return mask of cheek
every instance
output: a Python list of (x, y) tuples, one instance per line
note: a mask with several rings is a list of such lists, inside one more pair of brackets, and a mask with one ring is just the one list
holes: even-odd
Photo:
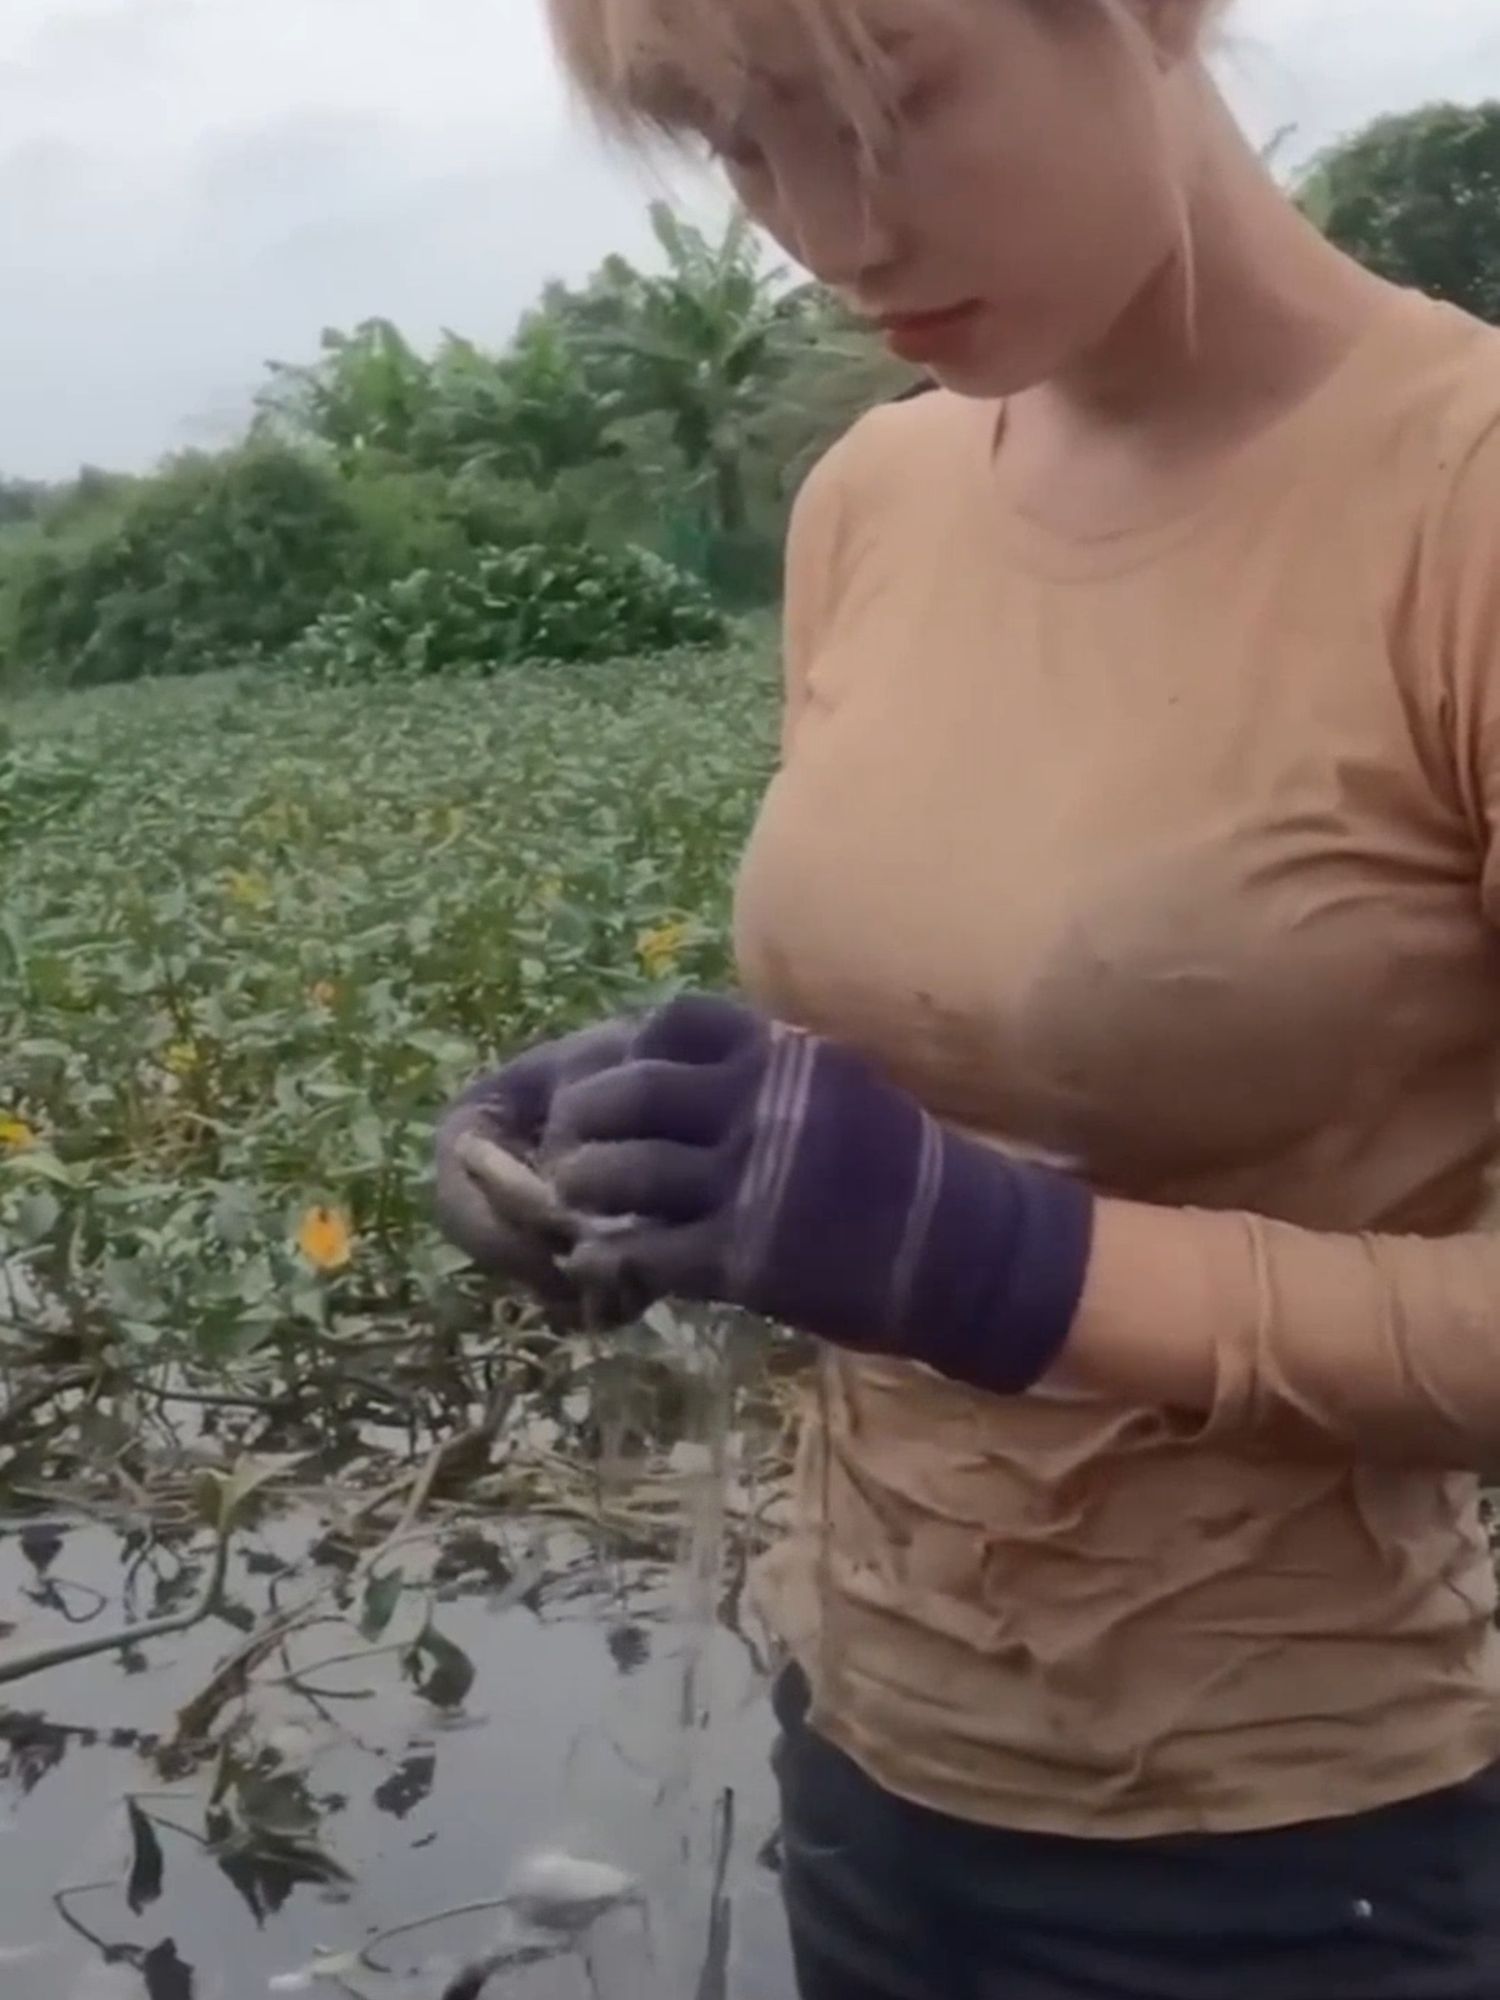
[(792, 232), (783, 213), (771, 174), (767, 171), (751, 171), (725, 163), (722, 169), (723, 177), (735, 200), (755, 227), (767, 234), (784, 253), (796, 257), (795, 245), (789, 240)]
[(1171, 184), (1159, 158), (1146, 156), (1138, 143), (1111, 143), (1115, 135), (1080, 136), (1067, 132), (1002, 136), (979, 129), (960, 135), (944, 161), (932, 156), (919, 163), (908, 190), (911, 213), (940, 218), (941, 235), (987, 269), (995, 294), (1035, 300), (1109, 290), (1146, 277), (1175, 241), (1180, 229)]
[(811, 164), (804, 158), (751, 169), (724, 161), (722, 169), (725, 182), (753, 225), (766, 234), (782, 253), (797, 264), (832, 283), (837, 280), (819, 267), (831, 258), (836, 267), (855, 260), (848, 246), (859, 234), (859, 209), (851, 192), (844, 189), (826, 160)]

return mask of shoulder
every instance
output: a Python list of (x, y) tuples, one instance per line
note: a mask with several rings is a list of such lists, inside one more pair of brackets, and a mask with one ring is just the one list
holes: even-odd
[(1419, 473), (1418, 594), (1428, 634), (1459, 649), (1483, 642), (1498, 655), (1485, 661), (1490, 674), (1500, 675), (1500, 424), (1500, 330), (1452, 310), (1446, 320), (1447, 341), (1435, 345), (1424, 368), (1414, 368), (1410, 387), (1409, 452), (1416, 457)]
[(1397, 541), (1371, 537), (1369, 553), (1384, 571), (1393, 617), (1394, 661), (1421, 729), (1452, 794), (1476, 809), (1473, 788), (1476, 772), (1496, 769), (1500, 751), (1500, 331), (1453, 307), (1431, 304), (1424, 328), (1419, 317), (1412, 346), (1388, 385), (1378, 458), (1366, 463), (1367, 490), (1350, 510), (1356, 535), (1362, 521), (1396, 514)]
[(826, 480), (880, 483), (909, 473), (915, 460), (951, 450), (975, 434), (976, 419), (992, 406), (964, 398), (925, 378), (862, 413), (825, 452), (812, 469)]
[(989, 421), (985, 413), (992, 407), (958, 396), (923, 378), (860, 415), (814, 461), (801, 483), (792, 507), (789, 537), (827, 542), (853, 524), (866, 525), (888, 513), (908, 508), (929, 479), (947, 481), (974, 447), (978, 426)]
[(1428, 529), (1442, 529), (1456, 514), (1475, 508), (1500, 527), (1500, 330), (1453, 306), (1425, 300), (1415, 313), (1407, 346), (1392, 357), (1394, 373), (1384, 390), (1388, 419), (1385, 441), (1390, 472), (1404, 483)]
[[(1500, 328), (1477, 324), (1466, 365), (1457, 372), (1444, 406), (1439, 435), (1438, 471), (1440, 487), (1475, 511), (1478, 525), (1500, 531)], [(1500, 590), (1500, 573), (1497, 569), (1496, 586)]]

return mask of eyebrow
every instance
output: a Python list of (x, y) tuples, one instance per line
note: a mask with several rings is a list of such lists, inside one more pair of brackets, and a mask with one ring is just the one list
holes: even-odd
[(627, 87), (630, 101), (643, 116), (669, 129), (701, 129), (717, 115), (715, 108), (676, 65), (656, 60), (633, 68)]
[[(704, 93), (675, 62), (659, 59), (641, 63), (632, 74), (628, 85), (630, 99), (642, 116), (668, 130), (710, 132), (740, 114), (737, 109)], [(795, 94), (806, 82), (805, 74), (752, 63), (745, 69), (743, 82), (752, 89), (758, 86), (778, 95)], [(868, 30), (867, 45), (883, 59), (898, 60), (921, 39), (915, 30), (890, 24)]]

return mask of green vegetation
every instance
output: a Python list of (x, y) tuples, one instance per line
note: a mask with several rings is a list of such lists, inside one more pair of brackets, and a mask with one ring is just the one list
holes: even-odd
[[(722, 615), (774, 604), (789, 502), (807, 465), (859, 412), (911, 379), (818, 285), (794, 283), (738, 213), (714, 241), (658, 203), (652, 208), (659, 267), (648, 272), (612, 256), (580, 287), (551, 284), (505, 345), (491, 350), (456, 332), (421, 353), (386, 319), (326, 331), (311, 363), (270, 363), (243, 437), (224, 452), (183, 454), (136, 478), (88, 469), (60, 488), (0, 480), (0, 688), (87, 686), (275, 661), (288, 649), (340, 676), (504, 665), (524, 657), (600, 658), (722, 638)], [(1295, 196), (1331, 237), (1374, 268), (1500, 322), (1500, 102), (1469, 107), (1441, 104), (1378, 121), (1322, 153), (1300, 176)]]
[(1433, 104), (1405, 114), (1380, 118), (1318, 159), (1303, 180), (1298, 194), (1306, 211), (1335, 242), (1385, 277), (1455, 303), (1482, 318), (1500, 325), (1500, 100), (1475, 105)]
[(712, 983), (726, 978), (726, 910), (737, 854), (771, 761), (776, 703), (769, 648), (746, 643), (721, 654), (446, 681), (432, 686), (321, 687), (254, 673), (48, 699), (29, 708), (0, 773), (10, 824), (0, 948), (0, 1232), (20, 1284), (0, 1340), (13, 1356), (113, 1373), (174, 1360), (251, 1367), (294, 1382), (320, 1347), (459, 1325), (464, 1307), (427, 1216), (433, 1112), (494, 1049), (662, 990), (678, 977)]
[[(78, 1508), (121, 1527), (125, 1581), (119, 1622), (5, 1652), (0, 1687), (105, 1653), (144, 1668), (146, 1641), (230, 1622), (242, 1635), (157, 1741), (158, 1769), (176, 1783), (195, 1757), (216, 1757), (202, 1845), (240, 1868), (267, 1856), (280, 1882), (331, 1879), (310, 1792), (257, 1729), (294, 1691), (323, 1704), (327, 1668), (393, 1654), (408, 1685), (437, 1710), (461, 1710), (477, 1669), (433, 1617), (466, 1569), (516, 1598), (561, 1581), (554, 1559), (476, 1533), (475, 1514), (587, 1522), (598, 1545), (676, 1561), (691, 1481), (672, 1455), (693, 1397), (681, 1372), (547, 1333), (519, 1301), (486, 1298), (430, 1223), (431, 1120), (441, 1104), (497, 1051), (673, 989), (728, 980), (728, 905), (738, 854), (773, 759), (778, 683), (769, 636), (786, 512), (805, 467), (861, 411), (910, 379), (819, 290), (770, 267), (740, 218), (713, 242), (657, 207), (658, 271), (610, 258), (584, 287), (551, 286), (503, 350), (452, 335), (424, 355), (385, 320), (326, 334), (313, 364), (273, 366), (242, 439), (130, 478), (89, 468), (63, 487), (0, 479), (0, 1120), (0, 1500), (8, 1511)], [(1500, 320), (1500, 105), (1383, 121), (1315, 163), (1296, 193), (1329, 234), (1378, 269)], [(788, 1434), (780, 1342), (725, 1393), (738, 1439), (729, 1576), (769, 1530)], [(250, 1546), (276, 1504), (312, 1495), (319, 1532), (293, 1564), (256, 1550), (275, 1587), (249, 1610)], [(161, 1848), (152, 1812), (130, 1800), (132, 1910), (159, 1892)], [(338, 1618), (346, 1627), (300, 1686), (287, 1648)], [(138, 1569), (166, 1555), (150, 1615), (132, 1597)], [(629, 1623), (610, 1634), (623, 1670), (644, 1642)], [(41, 1580), (52, 1558), (45, 1525), (25, 1550)]]
[(276, 661), (288, 648), (341, 674), (505, 665), (519, 658), (597, 658), (724, 639), (724, 616), (774, 602), (786, 512), (804, 467), (858, 411), (910, 378), (816, 286), (793, 286), (738, 215), (714, 242), (659, 205), (652, 211), (663, 268), (649, 274), (613, 257), (579, 290), (553, 284), (503, 349), (491, 352), (454, 333), (421, 354), (386, 320), (326, 333), (311, 365), (272, 364), (244, 437), (227, 451), (179, 455), (142, 478), (88, 471), (55, 492), (19, 481), (0, 487), (0, 687), (85, 687)]
[(702, 584), (647, 550), (526, 545), (485, 557), (461, 573), (424, 569), (318, 616), (285, 652), (285, 664), (319, 678), (363, 681), (387, 672), (411, 677), (537, 662), (601, 660), (725, 642), (730, 625)]
[[(431, 1226), (431, 1120), (443, 1101), (501, 1048), (694, 983), (728, 978), (727, 919), (735, 863), (774, 755), (779, 683), (768, 634), (747, 622), (731, 645), (633, 659), (472, 669), (348, 685), (322, 660), (28, 698), (0, 754), (0, 1506), (49, 1520), (76, 1510), (120, 1528), (125, 1597), (87, 1630), (31, 1630), (0, 1652), (0, 1736), (8, 1690), (109, 1654), (144, 1667), (148, 1646), (202, 1629), (201, 1683), (151, 1739), (158, 1770), (176, 1783), (203, 1758), (215, 1760), (201, 1843), (242, 1870), (263, 1859), (279, 1883), (338, 1879), (318, 1804), (262, 1726), (327, 1682), (326, 1667), (396, 1681), (439, 1713), (462, 1710), (479, 1667), (453, 1637), (442, 1594), (468, 1566), (496, 1602), (559, 1589), (596, 1548), (628, 1552), (639, 1576), (674, 1563), (695, 1487), (671, 1456), (702, 1396), (668, 1360), (552, 1335), (520, 1300), (488, 1298)], [(784, 1462), (784, 1383), (758, 1359), (726, 1385), (741, 1476), (724, 1518), (729, 1567), (762, 1542)], [(305, 1546), (290, 1565), (267, 1546), (286, 1510)], [(154, 1601), (130, 1598), (138, 1557), (163, 1567)], [(137, 1860), (157, 1836), (145, 1806), (129, 1819)], [(644, 1642), (627, 1622), (616, 1636), (632, 1660)]]
[[(0, 675), (16, 724), (0, 741), (0, 1260), (12, 1297), (0, 1290), (0, 1457), (57, 1397), (197, 1368), (231, 1371), (329, 1411), (350, 1362), (381, 1342), (451, 1348), (488, 1313), (430, 1230), (426, 1187), (432, 1113), (489, 1052), (682, 979), (726, 978), (725, 916), (736, 856), (770, 763), (776, 699), (769, 647), (746, 634), (774, 600), (785, 513), (806, 464), (862, 409), (909, 379), (816, 286), (792, 286), (738, 217), (713, 241), (656, 207), (659, 271), (609, 259), (581, 289), (552, 285), (501, 352), (452, 334), (424, 355), (384, 320), (327, 335), (313, 364), (272, 366), (245, 436), (227, 452), (184, 455), (139, 478), (88, 470), (62, 489), (0, 483)], [(1380, 268), (1500, 317), (1500, 106), (1384, 121), (1317, 161), (1297, 192), (1332, 234)]]

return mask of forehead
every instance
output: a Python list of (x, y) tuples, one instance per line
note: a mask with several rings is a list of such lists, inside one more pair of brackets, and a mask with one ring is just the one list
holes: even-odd
[[(960, 0), (553, 0), (568, 66), (606, 109), (670, 128), (699, 123), (705, 115), (735, 111), (754, 90), (830, 92), (851, 110), (876, 112), (904, 54), (929, 34)], [(593, 48), (579, 48), (582, 36)]]

